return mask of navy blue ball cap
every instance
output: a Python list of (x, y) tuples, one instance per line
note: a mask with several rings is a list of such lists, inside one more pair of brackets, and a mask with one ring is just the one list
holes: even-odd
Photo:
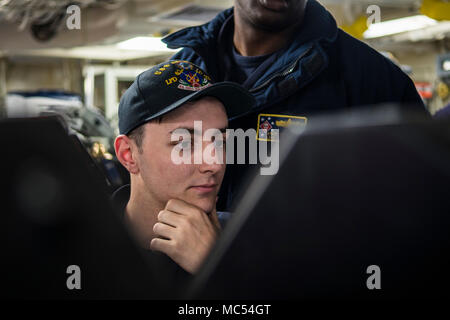
[(210, 96), (219, 99), (225, 107), (230, 120), (236, 118), (249, 112), (255, 104), (255, 99), (246, 89), (236, 83), (228, 82), (213, 83), (208, 75), (199, 67), (189, 61), (172, 60), (158, 65), (140, 74), (124, 94), (120, 101), (118, 114), (119, 118), (119, 128), (120, 134), (129, 134), (132, 130), (149, 121), (165, 114), (188, 102), (195, 101), (203, 97)]

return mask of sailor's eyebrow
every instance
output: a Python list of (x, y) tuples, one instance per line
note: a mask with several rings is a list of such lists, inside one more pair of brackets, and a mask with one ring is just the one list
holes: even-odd
[(178, 130), (185, 130), (189, 132), (190, 134), (194, 134), (195, 133), (194, 128), (190, 127), (179, 127), (177, 128), (176, 128), (170, 131), (169, 133), (171, 134)]
[[(203, 132), (196, 132), (193, 127), (179, 127), (170, 131), (169, 134), (171, 134), (177, 130), (184, 130), (188, 131), (191, 135), (197, 133), (197, 134), (201, 134)], [(227, 127), (223, 127), (225, 128), (216, 129), (218, 130), (222, 133), (226, 133), (226, 130), (229, 128)]]

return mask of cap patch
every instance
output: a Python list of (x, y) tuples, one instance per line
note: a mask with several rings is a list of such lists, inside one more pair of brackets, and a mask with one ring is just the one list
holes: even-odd
[[(178, 83), (177, 88), (182, 90), (195, 91), (199, 91), (204, 89), (212, 85), (211, 78), (200, 69), (195, 67), (193, 64), (187, 62), (181, 61), (175, 61), (171, 63), (177, 67), (171, 74), (167, 75), (165, 82), (167, 86)], [(165, 69), (164, 67), (155, 72), (156, 75), (160, 75)]]
[(197, 69), (198, 70), (193, 71), (183, 70), (183, 71), (180, 75), (178, 88), (183, 90), (198, 91), (206, 88), (212, 85), (208, 79), (209, 77), (203, 74), (202, 71)]

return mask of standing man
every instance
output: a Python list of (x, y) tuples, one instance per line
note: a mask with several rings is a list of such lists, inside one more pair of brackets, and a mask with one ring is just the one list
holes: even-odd
[[(246, 110), (250, 110), (254, 102), (253, 98), (245, 89), (234, 83), (212, 83), (208, 75), (198, 67), (187, 61), (171, 61), (160, 64), (141, 74), (124, 94), (119, 105), (119, 123), (120, 135), (116, 138), (115, 147), (117, 158), (130, 173), (130, 185), (117, 190), (112, 199), (123, 214), (127, 223), (140, 246), (147, 251), (153, 250), (163, 253), (189, 274), (195, 274), (213, 245), (220, 227), (216, 210), (217, 195), (225, 172), (225, 163), (218, 152), (211, 151), (209, 155), (212, 159), (204, 159), (199, 163), (194, 161), (194, 151), (186, 159), (191, 161), (181, 163), (174, 160), (174, 154), (187, 152), (192, 142), (199, 138), (203, 158), (209, 154), (204, 150), (216, 140), (204, 141), (203, 132), (197, 132), (194, 121), (201, 122), (202, 131), (213, 129), (220, 130), (220, 135), (224, 134), (228, 124), (228, 117), (234, 117)], [(173, 140), (173, 134), (180, 130), (188, 134)], [(164, 268), (173, 268), (169, 262)]]
[[(184, 48), (174, 57), (191, 61), (203, 67), (215, 81), (234, 81), (251, 91), (257, 102), (252, 114), (238, 120), (229, 122), (232, 128), (271, 128), (272, 124), (265, 115), (274, 115), (283, 122), (306, 121), (312, 115), (323, 112), (391, 102), (424, 107), (411, 79), (389, 60), (362, 42), (353, 38), (338, 28), (332, 15), (315, 0), (234, 0), (235, 7), (224, 11), (211, 21), (203, 25), (184, 29), (168, 36), (163, 41), (171, 48)], [(229, 185), (228, 192), (229, 200), (225, 207), (229, 206), (237, 187), (243, 174), (242, 169), (234, 166), (232, 171), (228, 170)]]

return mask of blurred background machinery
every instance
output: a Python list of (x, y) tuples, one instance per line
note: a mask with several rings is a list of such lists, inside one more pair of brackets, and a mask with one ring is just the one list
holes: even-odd
[(114, 140), (116, 135), (114, 130), (99, 110), (94, 107), (85, 107), (79, 95), (62, 91), (50, 90), (40, 90), (38, 91), (18, 91), (7, 93), (5, 101), (5, 116), (8, 118), (29, 118), (59, 116), (65, 125), (70, 135), (80, 142), (87, 151), (89, 155), (95, 163), (95, 167), (106, 177), (105, 182), (108, 187), (113, 190), (128, 181), (127, 175), (121, 167), (114, 155)]

